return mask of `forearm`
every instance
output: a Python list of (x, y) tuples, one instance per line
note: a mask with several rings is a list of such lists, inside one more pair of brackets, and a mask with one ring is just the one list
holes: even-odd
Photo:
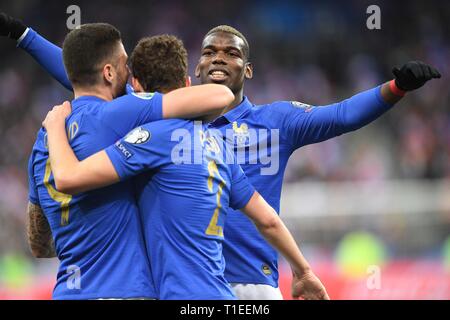
[(73, 91), (72, 86), (67, 76), (64, 66), (62, 54), (62, 49), (45, 39), (32, 29), (28, 28), (28, 32), (24, 38), (19, 42), (18, 46), (26, 51), (54, 78), (70, 91)]
[(28, 241), (32, 254), (37, 258), (49, 258), (56, 257), (56, 254), (54, 246), (53, 239), (50, 227), (46, 218), (40, 207), (30, 202), (28, 205), (27, 224), (27, 231)]
[(310, 266), (302, 254), (293, 237), (274, 209), (266, 202), (262, 196), (255, 192), (246, 206), (242, 210), (254, 223), (259, 231), (271, 245), (281, 253), (291, 265), (294, 272), (299, 276), (309, 271), (310, 271)]
[(392, 108), (393, 104), (398, 101), (388, 93), (386, 91), (386, 84), (360, 93), (336, 105), (337, 124), (340, 132), (340, 134), (358, 129), (370, 123), (378, 118)]
[(270, 244), (280, 252), (290, 264), (293, 271), (298, 277), (310, 271), (310, 265), (304, 257), (292, 235), (274, 210), (273, 214), (274, 216), (274, 223), (269, 226), (260, 226), (256, 225), (260, 232)]
[(234, 96), (230, 89), (225, 86), (217, 84), (205, 84), (202, 85), (187, 87), (175, 90), (163, 96), (163, 118), (197, 118), (203, 116), (219, 116), (222, 110), (226, 107), (234, 100)]
[(73, 195), (79, 193), (107, 186), (117, 182), (120, 180), (110, 160), (105, 151), (101, 151), (81, 161), (78, 160), (67, 139), (64, 128), (62, 127), (52, 130), (48, 133), (48, 140), (50, 159), (56, 187), (61, 192)]
[(386, 82), (388, 83), (383, 84), (381, 88), (381, 95), (384, 101), (389, 104), (393, 105), (402, 99), (402, 96), (394, 94), (390, 88), (390, 82)]

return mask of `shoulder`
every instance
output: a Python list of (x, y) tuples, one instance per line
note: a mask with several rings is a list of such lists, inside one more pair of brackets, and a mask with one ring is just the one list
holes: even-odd
[(157, 92), (145, 93), (141, 93), (131, 92), (115, 99), (109, 102), (107, 102), (108, 105), (113, 106), (126, 104), (131, 102), (132, 103), (147, 103), (151, 101), (157, 101), (162, 98), (161, 94)]
[(271, 103), (262, 105), (256, 105), (255, 108), (260, 110), (263, 112), (272, 112), (270, 111), (277, 112), (286, 113), (297, 112), (306, 113), (310, 111), (310, 110), (315, 107), (311, 105), (303, 102), (295, 101), (276, 101)]
[(165, 139), (169, 139), (174, 131), (178, 129), (185, 129), (189, 127), (192, 122), (190, 121), (179, 119), (169, 119), (165, 120), (161, 120), (148, 123), (136, 128), (132, 130), (124, 137), (124, 141), (130, 143), (135, 144), (144, 143), (152, 138)]
[(270, 126), (280, 128), (284, 126), (292, 120), (293, 120), (308, 114), (314, 107), (308, 104), (296, 101), (277, 101), (266, 104), (252, 106), (252, 111), (253, 115), (259, 119), (261, 119)]

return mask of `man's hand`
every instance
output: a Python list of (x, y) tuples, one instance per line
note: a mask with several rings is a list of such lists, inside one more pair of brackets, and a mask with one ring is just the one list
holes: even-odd
[(5, 36), (15, 40), (18, 40), (23, 34), (27, 28), (27, 26), (21, 21), (10, 16), (9, 16), (3, 12), (0, 12), (0, 36)]
[(395, 83), (398, 88), (404, 91), (409, 91), (417, 89), (421, 87), (428, 81), (434, 78), (441, 78), (441, 74), (435, 68), (424, 63), (419, 61), (412, 61), (405, 64), (400, 68), (394, 67), (392, 71), (395, 77)]
[(70, 115), (71, 111), (71, 106), (70, 102), (66, 101), (61, 105), (54, 106), (52, 110), (48, 112), (48, 113), (45, 119), (42, 124), (42, 125), (47, 131), (52, 129), (53, 128), (61, 126), (65, 127), (65, 122), (66, 118)]
[(294, 299), (302, 298), (305, 300), (330, 300), (325, 288), (321, 282), (314, 273), (311, 271), (300, 276), (294, 275), (292, 283), (292, 295)]

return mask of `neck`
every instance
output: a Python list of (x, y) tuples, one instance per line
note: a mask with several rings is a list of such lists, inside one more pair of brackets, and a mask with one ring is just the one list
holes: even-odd
[(80, 97), (83, 96), (94, 96), (102, 99), (106, 101), (112, 101), (114, 98), (111, 91), (107, 88), (103, 88), (94, 86), (90, 88), (74, 88), (74, 93), (75, 99)]
[(234, 93), (235, 97), (235, 98), (231, 104), (222, 110), (221, 114), (224, 114), (233, 109), (237, 106), (242, 103), (243, 99), (244, 99), (243, 88), (242, 88), (236, 93)]
[(244, 97), (243, 93), (243, 89), (242, 88), (239, 92), (235, 93), (235, 98), (231, 104), (220, 111), (216, 113), (208, 115), (203, 116), (198, 120), (202, 120), (204, 122), (211, 122), (220, 116), (235, 108), (237, 106), (242, 103)]

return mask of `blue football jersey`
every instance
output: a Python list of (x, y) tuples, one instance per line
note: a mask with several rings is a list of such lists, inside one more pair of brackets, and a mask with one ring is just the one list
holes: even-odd
[[(143, 185), (138, 201), (144, 226), (147, 247), (152, 265), (153, 280), (160, 299), (235, 299), (234, 295), (224, 276), (225, 264), (222, 253), (224, 226), (230, 208), (239, 209), (247, 204), (254, 192), (240, 166), (227, 161), (232, 153), (227, 154), (219, 131), (218, 136), (208, 130), (208, 126), (197, 122), (181, 120), (165, 120), (147, 124), (132, 131), (124, 138), (106, 150), (117, 172), (122, 180), (150, 169), (153, 176)], [(233, 214), (243, 215), (239, 211)]]
[[(227, 140), (236, 151), (236, 158), (251, 182), (270, 204), (279, 212), (281, 189), (284, 172), (289, 158), (293, 151), (305, 145), (320, 142), (362, 127), (376, 119), (393, 106), (382, 100), (379, 86), (338, 103), (325, 106), (317, 107), (294, 101), (280, 101), (262, 105), (253, 105), (246, 97), (241, 104), (215, 121), (214, 126), (222, 130), (232, 132)], [(278, 287), (277, 253), (262, 237), (251, 222), (243, 215), (229, 215), (233, 218), (227, 220), (227, 232), (224, 249), (227, 265), (225, 274), (229, 282), (236, 283), (267, 284)], [(62, 63), (61, 50), (30, 29), (27, 35), (19, 45), (28, 52), (52, 75), (66, 87), (71, 88)], [(262, 144), (249, 142), (256, 135)]]
[[(289, 158), (294, 151), (302, 146), (323, 141), (361, 127), (372, 121), (391, 108), (381, 97), (380, 86), (363, 92), (341, 102), (325, 106), (313, 106), (295, 101), (280, 101), (265, 105), (254, 105), (245, 97), (242, 103), (213, 122), (211, 126), (220, 129), (228, 144), (234, 149), (235, 157), (253, 186), (279, 214), (280, 208), (280, 200), (284, 173)], [(230, 208), (225, 227), (225, 241), (223, 247), (223, 252), (226, 262), (225, 277), (231, 283), (267, 284), (278, 288), (278, 253), (265, 240), (250, 220), (244, 215)], [(301, 195), (299, 195), (299, 203), (301, 207)]]
[[(57, 191), (55, 187), (49, 159), (46, 132), (42, 128), (38, 133), (29, 163), (30, 202), (40, 205), (49, 222), (54, 240), (57, 255), (60, 261), (56, 284), (53, 294), (53, 299), (78, 299), (156, 297), (151, 277), (151, 272), (142, 232), (142, 226), (132, 185), (127, 181), (105, 188), (72, 196)], [(103, 149), (116, 141), (133, 128), (143, 123), (162, 119), (162, 96), (158, 93), (141, 95), (127, 95), (109, 102), (96, 97), (85, 96), (74, 100), (72, 104), (72, 112), (66, 123), (70, 143), (77, 157), (81, 160)]]

